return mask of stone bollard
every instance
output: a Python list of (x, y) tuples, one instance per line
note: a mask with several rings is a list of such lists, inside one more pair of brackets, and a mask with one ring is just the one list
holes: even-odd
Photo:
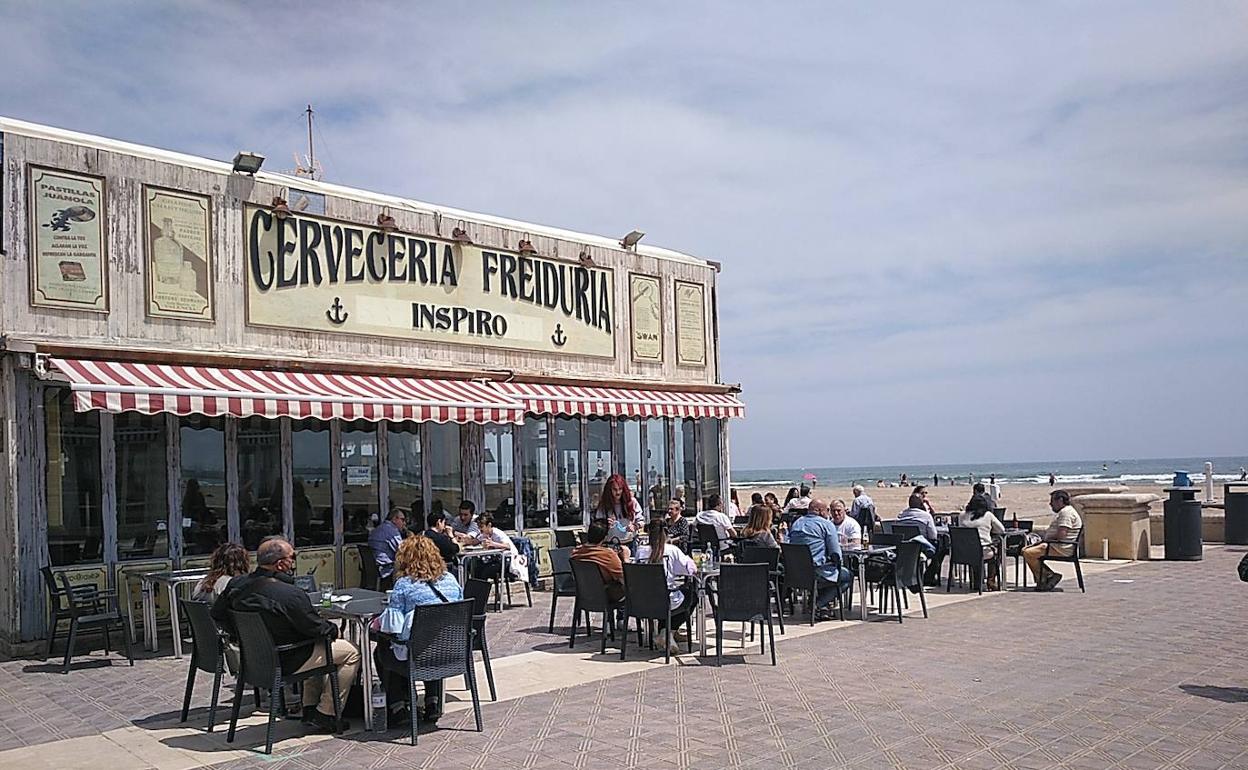
[(1162, 500), (1159, 496), (1149, 493), (1092, 493), (1072, 497), (1072, 504), (1080, 514), (1084, 522), (1084, 538), (1089, 552), (1100, 556), (1102, 540), (1108, 540), (1110, 559), (1146, 560), (1150, 558), (1151, 535), (1150, 530), (1150, 506)]

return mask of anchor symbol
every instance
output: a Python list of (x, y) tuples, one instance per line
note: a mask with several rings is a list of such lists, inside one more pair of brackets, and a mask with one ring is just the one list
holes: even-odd
[(567, 339), (562, 329), (561, 324), (557, 324), (555, 332), (551, 337), (552, 342), (557, 346), (562, 346), (566, 343)]
[(339, 297), (335, 297), (334, 302), (329, 309), (325, 313), (328, 320), (335, 325), (341, 325), (348, 319), (349, 313), (345, 311)]

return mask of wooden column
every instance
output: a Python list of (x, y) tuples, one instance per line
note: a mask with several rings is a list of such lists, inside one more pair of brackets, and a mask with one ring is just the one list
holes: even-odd
[(46, 455), (42, 386), (26, 372), (16, 367), (14, 356), (3, 356), (3, 406), (0, 410), (3, 428), (3, 455), (7, 480), (7, 492), (4, 509), (4, 558), (1, 563), (0, 596), (4, 598), (4, 615), (0, 635), (15, 643), (41, 638), (46, 635), (46, 594), (39, 568), (49, 562), (47, 539), (46, 474)]
[[(422, 513), (426, 520), (431, 511), (432, 503), (432, 471), (429, 448), (429, 436), (428, 423), (422, 421), (419, 425), (419, 434), (421, 461), (421, 499), (423, 506)], [(448, 511), (448, 516), (455, 512)]]
[(282, 489), (282, 516), (284, 536), (290, 543), (294, 544), (293, 509), (293, 455), (292, 422), (290, 417), (279, 417), (280, 443), (280, 462)]
[(390, 508), (389, 501), (389, 467), (388, 444), (388, 422), (376, 422), (376, 441), (375, 446), (376, 456), (377, 480), (379, 511), (383, 517), (388, 514)]
[(239, 446), (238, 440), (239, 428), (239, 421), (237, 417), (226, 416), (224, 426), (225, 474), (226, 500), (227, 534), (229, 542), (242, 544), (239, 509), (239, 481), (238, 468)]
[(548, 498), (549, 526), (552, 530), (558, 525), (557, 514), (557, 507), (558, 491), (556, 462), (557, 458), (556, 445), (556, 429), (554, 416), (549, 414), (544, 416), (547, 428), (548, 487)]
[[(666, 443), (666, 471), (668, 491), (667, 495), (668, 499), (676, 496), (675, 481), (676, 477), (675, 468), (675, 432), (672, 418), (664, 418), (664, 432)], [(695, 505), (695, 509), (700, 509), (700, 505)]]
[(631, 480), (627, 480), (624, 452), (624, 432), (625, 426), (621, 422), (619, 418), (613, 417), (610, 419), (611, 429), (611, 435), (612, 457), (613, 459), (611, 472), (625, 475), (626, 481), (631, 484)]
[(694, 486), (695, 494), (700, 499), (705, 496), (705, 475), (703, 461), (702, 419), (692, 420), (688, 425), (692, 427), (694, 442), (694, 457), (692, 458), (695, 474)]
[(520, 534), (524, 534), (525, 528), (523, 502), (521, 497), (522, 487), (522, 451), (521, 447), (522, 425), (510, 425), (512, 436), (513, 497), (513, 504), (515, 511), (515, 530)]
[(183, 548), (183, 529), (181, 477), (181, 450), (179, 416), (171, 414), (164, 414), (164, 428), (166, 441), (167, 481), (167, 504), (168, 508), (167, 523), (168, 554), (174, 569), (179, 569)]
[(99, 416), (100, 432), (101, 494), (101, 511), (103, 535), (102, 554), (106, 569), (109, 588), (115, 588), (115, 566), (118, 560), (118, 537), (116, 469), (115, 419), (112, 413), (102, 411)]
[[(648, 420), (639, 417), (638, 421), (639, 459), (639, 472), (641, 476), (641, 481), (640, 485), (642, 490), (639, 501), (648, 519), (652, 514), (650, 510), (648, 468), (649, 453), (648, 438)], [(630, 478), (629, 483), (633, 483)]]
[(484, 512), (484, 463), (483, 459), (484, 437), (483, 425), (476, 423), (465, 423), (460, 426), (460, 458), (463, 499), (470, 500), (476, 505), (478, 512)]
[(730, 480), (729, 443), (728, 442), (728, 418), (722, 418), (718, 420), (719, 426), (719, 450), (720, 454), (718, 466), (720, 475), (720, 485), (721, 495), (727, 494), (729, 490)]
[[(335, 585), (342, 586), (344, 578), (342, 551), (344, 536), (343, 506), (344, 494), (344, 484), (342, 466), (342, 421), (333, 418), (329, 425), (331, 511), (333, 530), (333, 543), (335, 550)], [(384, 519), (384, 508), (381, 515)]]
[(582, 521), (582, 526), (588, 526), (589, 519), (588, 504), (589, 497), (588, 490), (588, 419), (582, 415), (579, 419), (578, 474), (578, 484), (581, 501)]

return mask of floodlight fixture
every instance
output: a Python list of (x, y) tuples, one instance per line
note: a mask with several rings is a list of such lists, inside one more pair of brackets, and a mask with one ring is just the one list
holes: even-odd
[(620, 245), (625, 249), (634, 250), (638, 242), (644, 237), (645, 233), (638, 230), (632, 230), (620, 241)]
[(233, 159), (233, 172), (253, 175), (259, 171), (265, 160), (264, 156), (253, 152), (245, 151), (239, 151)]

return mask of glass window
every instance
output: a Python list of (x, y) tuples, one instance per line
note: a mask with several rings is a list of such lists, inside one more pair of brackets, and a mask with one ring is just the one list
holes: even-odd
[(557, 526), (578, 526), (583, 524), (580, 478), (580, 418), (557, 417), (555, 421), (556, 437), (556, 462)]
[(667, 460), (667, 447), (665, 431), (666, 420), (662, 418), (651, 418), (646, 421), (647, 433), (646, 445), (647, 483), (647, 494), (643, 496), (649, 501), (649, 511), (661, 511), (666, 509), (666, 501), (670, 499), (670, 493), (666, 476)]
[(633, 493), (638, 502), (645, 506), (647, 501), (646, 487), (643, 472), (643, 462), (641, 442), (641, 420), (631, 420), (619, 420), (617, 428), (623, 432), (623, 445), (622, 472), (631, 485)]
[(675, 477), (673, 481), (674, 495), (684, 500), (684, 507), (687, 512), (695, 513), (699, 510), (697, 483), (697, 468), (695, 452), (695, 422), (691, 419), (674, 419), (672, 424), (674, 433), (674, 465)]
[(44, 393), (45, 436), (47, 453), (46, 484), (48, 523), (47, 534), (51, 566), (102, 562), (102, 515), (99, 411), (79, 413), (73, 410), (73, 395), (68, 388), (45, 388)]
[(722, 494), (720, 471), (720, 419), (714, 418), (707, 418), (697, 421), (701, 432), (701, 458), (703, 482), (702, 496), (706, 497), (712, 494)]
[(164, 415), (149, 415), (127, 412), (115, 416), (114, 433), (116, 452), (117, 537), (119, 560), (162, 558), (168, 555), (168, 516), (166, 436)]
[[(409, 525), (416, 529), (424, 519), (424, 501), (422, 493), (422, 482), (421, 447), (418, 423), (406, 422), (389, 425), (387, 440), (389, 496), (391, 506), (397, 506), (409, 512)], [(366, 542), (368, 534), (367, 520), (358, 520), (349, 517), (346, 521), (346, 533), (344, 538), (346, 542)]]
[(549, 509), (550, 499), (547, 446), (548, 442), (546, 417), (529, 415), (519, 431), (521, 465), (521, 492), (525, 529), (549, 527)]
[(590, 417), (586, 423), (587, 439), (587, 471), (590, 475), (589, 480), (589, 507), (591, 511), (596, 509), (606, 478), (614, 473), (611, 426), (610, 418)]
[(428, 452), (431, 474), (431, 510), (444, 510), (449, 518), (455, 515), (463, 495), (460, 447), (460, 425), (453, 423), (428, 423)]
[(333, 511), (329, 422), (309, 418), (295, 421), (292, 425), (292, 499), (294, 543), (296, 547), (333, 544)]
[(283, 532), (282, 510), (281, 447), (279, 421), (257, 417), (249, 417), (240, 421), (238, 434), (239, 516), (243, 545), (253, 552), (264, 537)]
[[(343, 424), (341, 435), (341, 453), (343, 480), (343, 497), (344, 543), (348, 528), (357, 536), (362, 529), (365, 534), (363, 540), (367, 540), (368, 522), (380, 522), (379, 478), (376, 423), (361, 420)], [(392, 508), (398, 504), (392, 498), (390, 504)]]
[(209, 554), (220, 544), (228, 539), (225, 473), (224, 419), (199, 416), (180, 417), (179, 437), (181, 460), (181, 475), (180, 479), (183, 537), (183, 553), (188, 555)]
[(513, 434), (511, 425), (484, 425), (484, 442), (482, 457), (484, 466), (485, 510), (493, 515), (497, 527), (513, 531), (516, 526), (516, 513), (514, 495)]

